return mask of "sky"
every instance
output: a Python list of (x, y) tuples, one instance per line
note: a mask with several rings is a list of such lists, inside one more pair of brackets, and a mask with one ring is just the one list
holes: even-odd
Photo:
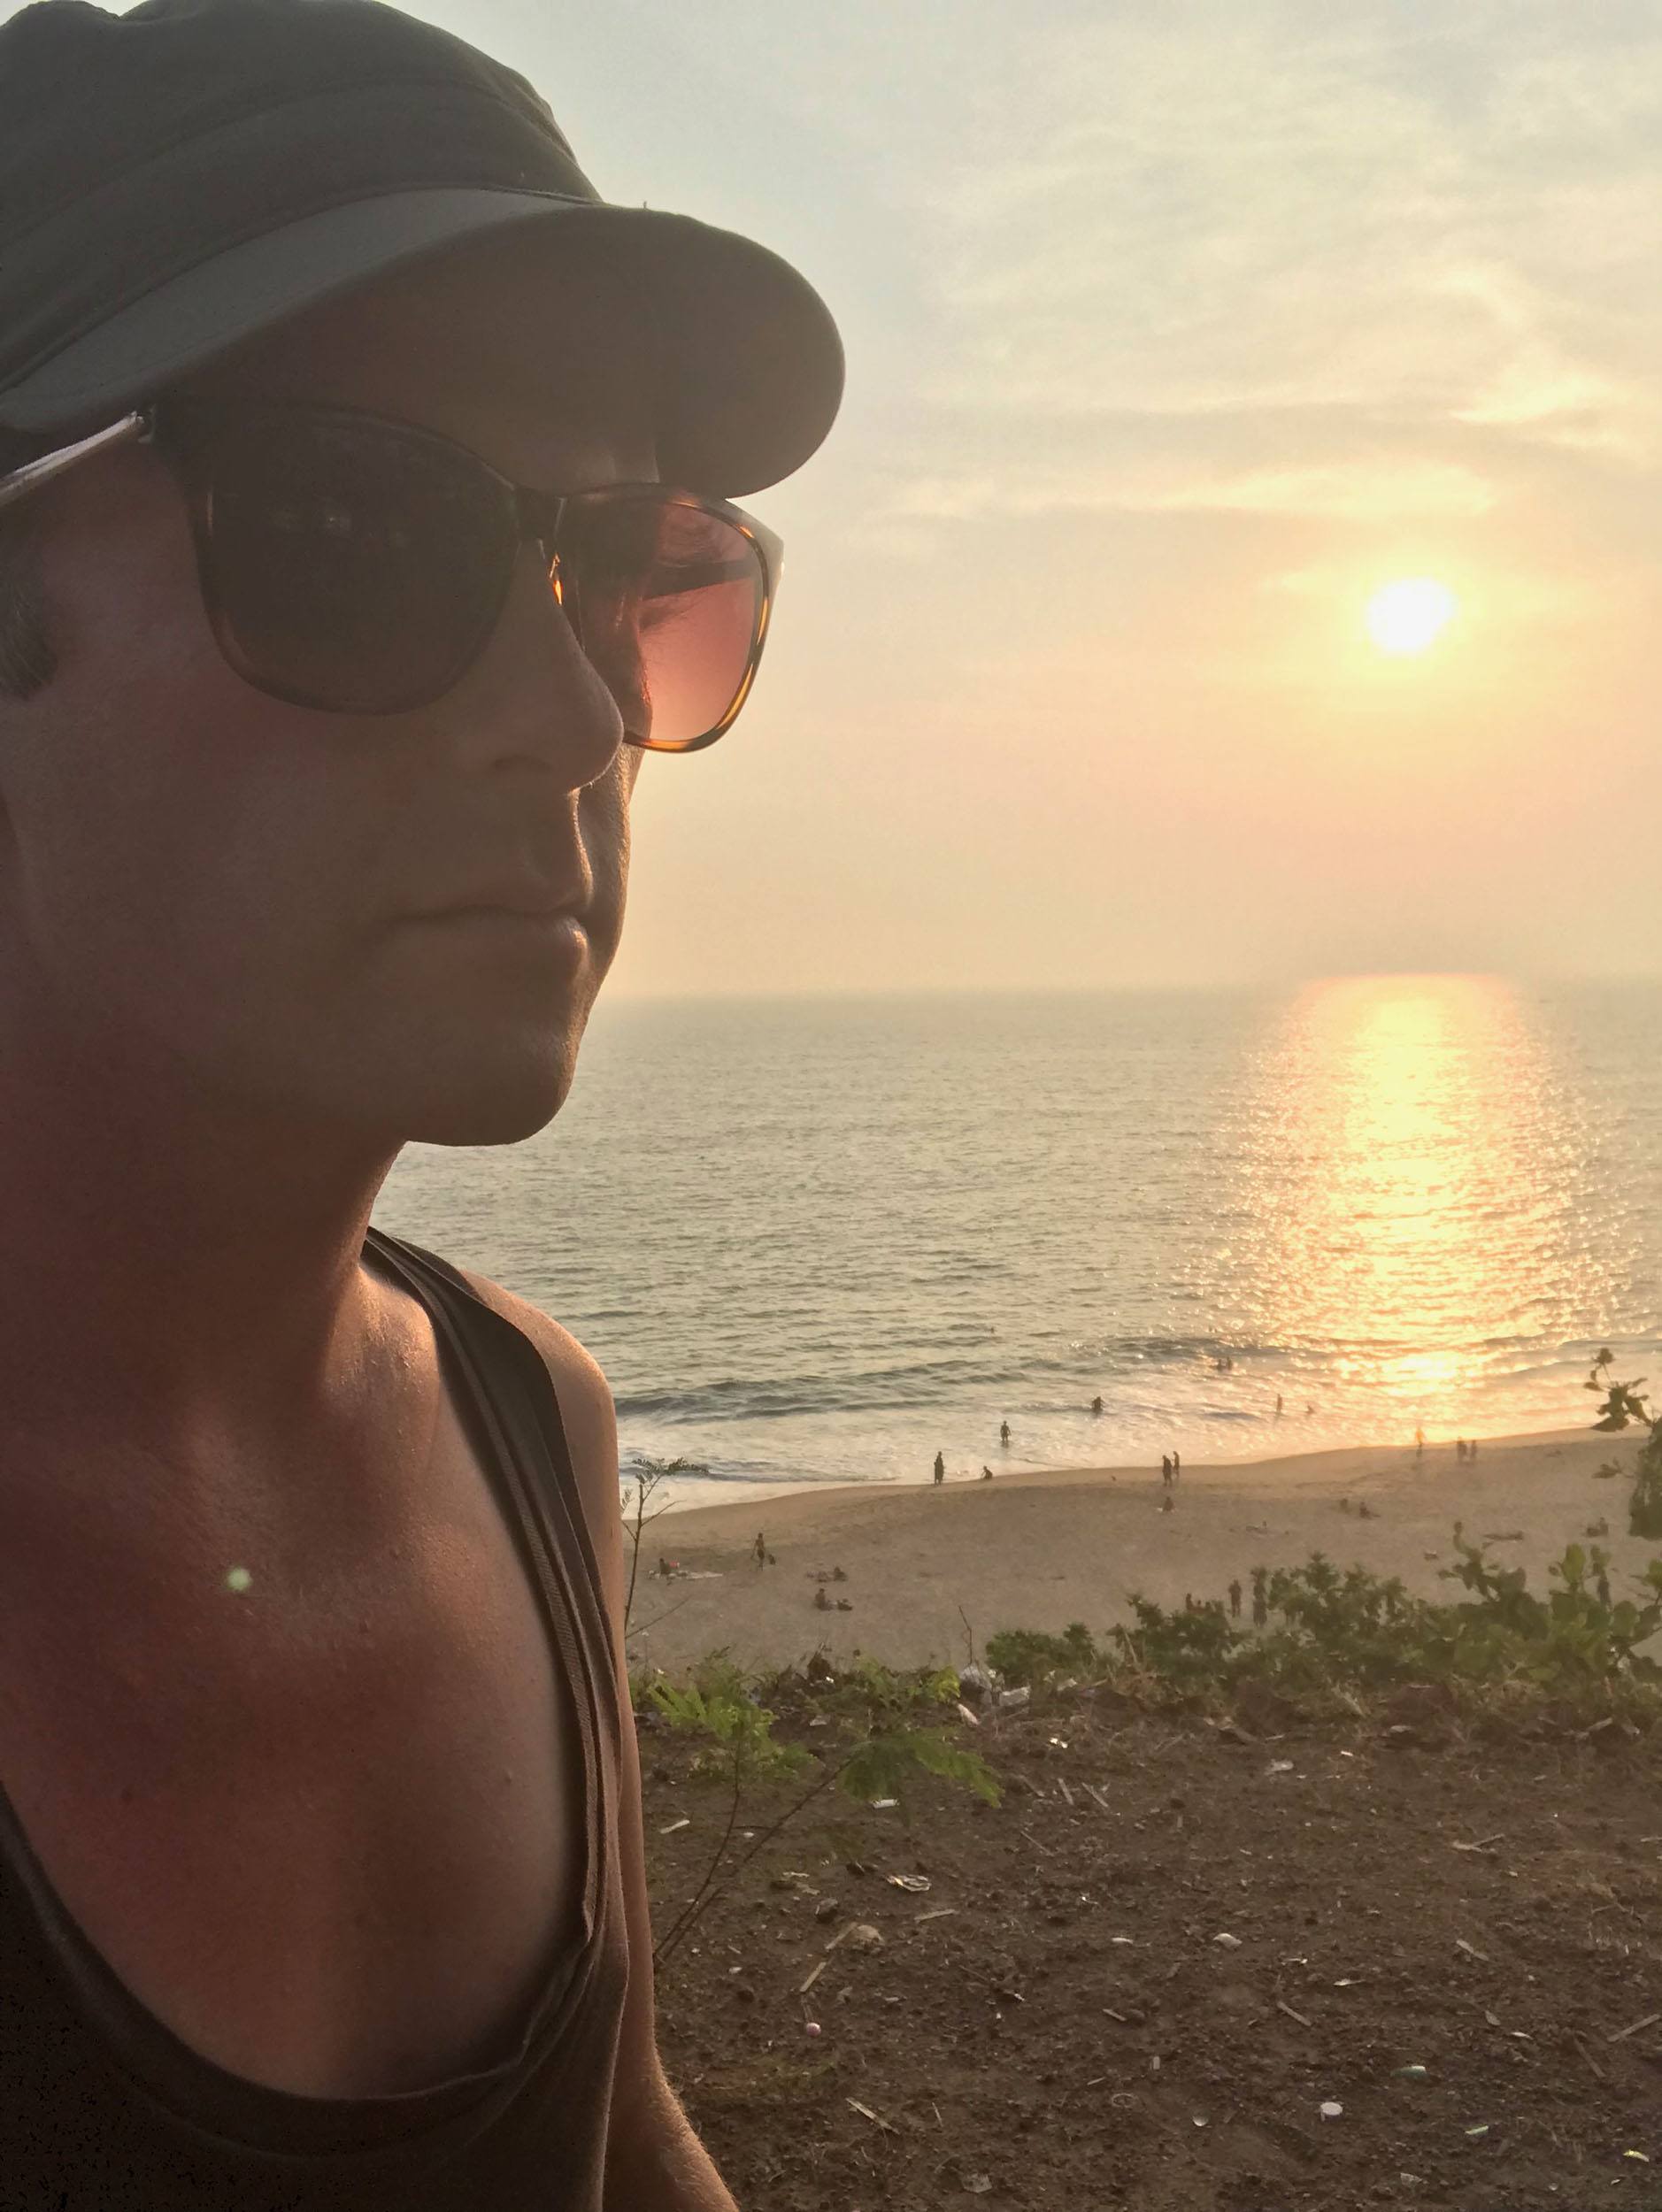
[[(748, 503), (786, 536), (785, 584), (762, 678), (735, 730), (707, 754), (648, 760), (639, 784), (632, 914), (612, 989), (621, 995), (1258, 983), (1336, 972), (1458, 969), (1550, 977), (1662, 972), (1662, 875), (1651, 856), (1662, 651), (1662, 8), (1613, 0), (1290, 0), (894, 1), (426, 0), (416, 9), (516, 65), (542, 89), (602, 192), (741, 227), (795, 260), (831, 303), (849, 351), (848, 400), (830, 442), (797, 477)], [(1443, 584), (1459, 611), (1423, 655), (1389, 656), (1368, 640), (1364, 610), (1380, 586), (1424, 576)]]

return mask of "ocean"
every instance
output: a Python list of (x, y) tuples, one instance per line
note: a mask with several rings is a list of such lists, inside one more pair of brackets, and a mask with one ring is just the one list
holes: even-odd
[(1491, 977), (1340, 978), (1278, 991), (625, 1003), (596, 1011), (572, 1098), (549, 1130), (513, 1148), (411, 1148), (382, 1192), (377, 1221), (528, 1296), (573, 1331), (605, 1368), (616, 1396), (624, 1476), (642, 1455), (697, 1462), (681, 1502), (840, 1482), (927, 1480), (937, 1449), (953, 1477), (1038, 1466), (1249, 1459), (1282, 1451), (1561, 1427), (1591, 1418), (1582, 1377), (1604, 1344), (1622, 1378), (1662, 1369), (1662, 986), (1531, 987)]

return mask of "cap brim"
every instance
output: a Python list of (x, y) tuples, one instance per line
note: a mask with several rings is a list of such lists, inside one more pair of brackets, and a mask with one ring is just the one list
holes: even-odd
[(608, 252), (636, 269), (656, 316), (666, 367), (659, 457), (666, 476), (708, 493), (739, 497), (786, 477), (815, 450), (830, 427), (842, 396), (843, 356), (834, 322), (818, 294), (789, 265), (754, 242), (682, 216), (539, 193), (463, 188), (412, 190), (334, 207), (235, 246), (148, 293), (67, 347), (0, 396), (0, 426), (35, 434), (86, 426), (138, 404), (292, 315), (448, 247), (519, 227), (545, 227), (552, 241), (604, 236)]

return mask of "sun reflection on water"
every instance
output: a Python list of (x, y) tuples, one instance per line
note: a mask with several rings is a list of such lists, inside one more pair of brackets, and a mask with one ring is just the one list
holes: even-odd
[[(1132, 993), (759, 1003), (704, 1001), (625, 1010), (589, 1043), (573, 1104), (525, 1147), (419, 1149), (402, 1164), (378, 1213), (387, 1225), (501, 1279), (573, 1325), (610, 1371), (627, 1449), (710, 1461), (719, 1480), (918, 1479), (942, 1448), (977, 1471), (1006, 1417), (1024, 1464), (1153, 1463), (1175, 1442), (1193, 1465), (1334, 1445), (1435, 1442), (1574, 1424), (1589, 1412), (1580, 1387), (1596, 1348), (1610, 1342), (1627, 1374), (1662, 1374), (1662, 990), (1404, 976), (1247, 994)], [(618, 1134), (652, 1096), (655, 1141), (619, 1167)]]
[(1270, 1248), (1257, 1328), (1280, 1344), (1342, 1347), (1328, 1366), (1343, 1383), (1399, 1406), (1404, 1425), (1457, 1419), (1474, 1385), (1473, 1346), (1488, 1348), (1491, 1363), (1541, 1327), (1539, 1285), (1556, 1279), (1565, 1306), (1581, 1306), (1597, 1288), (1577, 1271), (1566, 1170), (1586, 1142), (1540, 1035), (1512, 986), (1497, 978), (1439, 976), (1343, 979), (1311, 986), (1297, 996), (1255, 1072), (1258, 1115), (1267, 1123), (1253, 1201)]

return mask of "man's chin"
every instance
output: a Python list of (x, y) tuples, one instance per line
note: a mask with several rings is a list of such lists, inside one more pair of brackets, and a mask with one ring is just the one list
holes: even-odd
[(495, 1040), (493, 1045), (461, 1050), (454, 1040), (405, 1064), (403, 1081), (386, 1082), (389, 1071), (383, 1064), (378, 1119), (384, 1116), (398, 1141), (450, 1146), (485, 1146), (517, 1143), (538, 1133), (552, 1119), (569, 1095), (575, 1072), (579, 1034), (556, 1033), (521, 1040), (517, 1048)]
[(571, 1087), (572, 1068), (550, 1066), (520, 1071), (514, 1079), (473, 1080), (414, 1102), (404, 1133), (406, 1141), (450, 1146), (485, 1146), (517, 1143), (533, 1136), (548, 1125), (564, 1103)]

